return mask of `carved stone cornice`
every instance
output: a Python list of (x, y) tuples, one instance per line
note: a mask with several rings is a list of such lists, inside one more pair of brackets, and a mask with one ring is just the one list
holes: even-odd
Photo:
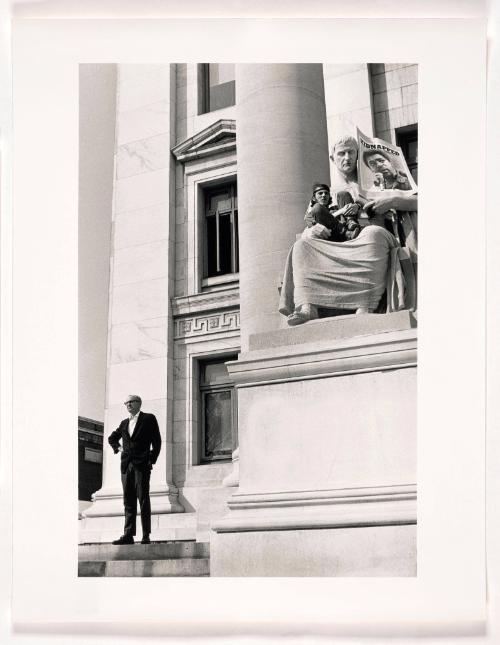
[(187, 316), (199, 313), (205, 313), (225, 309), (232, 309), (239, 308), (239, 287), (237, 285), (232, 287), (217, 291), (203, 292), (186, 296), (172, 298), (172, 311), (174, 318), (181, 316)]
[(210, 156), (223, 152), (236, 150), (236, 122), (232, 119), (221, 119), (172, 148), (172, 152), (178, 161), (183, 162)]
[(319, 378), (382, 370), (413, 367), (417, 366), (417, 329), (411, 329), (382, 334), (378, 334), (337, 341), (324, 341), (292, 346), (253, 351), (239, 355), (237, 361), (227, 363), (229, 373), (238, 387), (251, 387), (269, 383), (287, 382), (298, 379)]

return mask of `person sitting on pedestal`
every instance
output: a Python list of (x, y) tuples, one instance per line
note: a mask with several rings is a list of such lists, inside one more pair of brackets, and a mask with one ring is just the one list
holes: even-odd
[(350, 193), (346, 191), (337, 194), (337, 203), (333, 205), (329, 187), (325, 184), (317, 183), (313, 185), (313, 193), (305, 218), (308, 228), (318, 224), (324, 226), (328, 231), (328, 237), (324, 238), (333, 241), (340, 242), (350, 239), (354, 239), (360, 233), (360, 228), (356, 216), (359, 211), (359, 207), (355, 204)]

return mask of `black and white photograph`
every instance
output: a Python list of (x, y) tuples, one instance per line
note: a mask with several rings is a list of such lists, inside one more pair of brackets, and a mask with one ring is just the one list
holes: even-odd
[[(104, 20), (18, 20), (13, 29), (12, 412), (12, 624), (20, 632), (126, 639), (163, 637), (303, 634), (388, 640), (403, 635), (478, 635), (484, 627), (487, 604), (485, 504), (486, 406), (486, 251), (496, 239), (485, 221), (486, 134), (484, 20), (449, 17), (362, 20), (354, 17), (190, 18)], [(11, 258), (0, 256), (4, 273)]]
[[(315, 64), (177, 64), (80, 65), (79, 304), (80, 336), (79, 433), (79, 576), (415, 576), (417, 572), (416, 372), (417, 358), (417, 190), (399, 167), (418, 176), (418, 64), (411, 63)], [(366, 177), (366, 164), (392, 181), (400, 190), (364, 193), (357, 177)], [(387, 150), (404, 158), (396, 170), (386, 161)]]

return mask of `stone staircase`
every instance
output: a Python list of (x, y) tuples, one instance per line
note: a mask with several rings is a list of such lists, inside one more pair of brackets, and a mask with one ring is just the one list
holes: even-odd
[(189, 577), (206, 577), (210, 575), (210, 559), (209, 542), (182, 541), (154, 542), (148, 546), (137, 543), (133, 545), (91, 544), (83, 544), (79, 546), (78, 576), (83, 577), (172, 577), (176, 576)]

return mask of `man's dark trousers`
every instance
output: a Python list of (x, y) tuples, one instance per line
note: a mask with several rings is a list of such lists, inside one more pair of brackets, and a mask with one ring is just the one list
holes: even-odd
[(141, 516), (142, 530), (144, 535), (151, 533), (151, 508), (149, 492), (150, 488), (150, 470), (145, 471), (136, 469), (132, 463), (130, 462), (125, 473), (121, 473), (121, 477), (123, 488), (123, 494), (125, 517), (124, 534), (128, 536), (134, 536), (136, 532), (137, 501), (139, 501)]

